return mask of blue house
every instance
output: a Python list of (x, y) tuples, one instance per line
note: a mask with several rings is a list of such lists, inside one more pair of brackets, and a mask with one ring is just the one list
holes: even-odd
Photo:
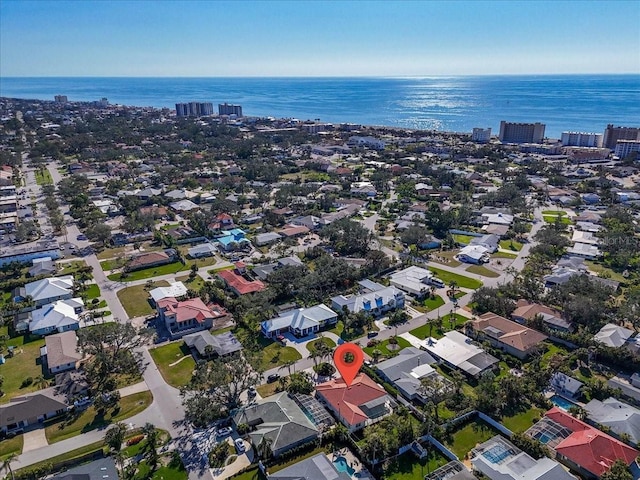
[(214, 240), (220, 245), (220, 248), (224, 251), (231, 251), (244, 248), (251, 245), (250, 241), (246, 238), (246, 234), (243, 230), (238, 228), (236, 228), (229, 230), (222, 230), (221, 235)]

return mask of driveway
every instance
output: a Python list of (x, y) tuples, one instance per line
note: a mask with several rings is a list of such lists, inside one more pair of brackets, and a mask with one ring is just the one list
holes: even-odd
[(25, 432), (23, 436), (23, 453), (26, 452), (39, 449), (48, 446), (48, 442), (46, 438), (44, 426), (37, 426), (39, 427)]

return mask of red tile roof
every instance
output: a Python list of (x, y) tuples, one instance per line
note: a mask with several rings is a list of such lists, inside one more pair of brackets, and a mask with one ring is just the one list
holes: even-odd
[(361, 373), (354, 380), (349, 388), (341, 378), (333, 380), (317, 385), (316, 390), (340, 415), (350, 425), (355, 425), (363, 422), (368, 419), (367, 415), (361, 410), (360, 406), (368, 402), (387, 395), (386, 391), (366, 375)]
[(541, 342), (547, 338), (547, 336), (535, 330), (529, 328), (516, 322), (511, 321), (492, 312), (487, 312), (472, 322), (474, 330), (483, 331), (487, 328), (490, 327), (500, 330), (503, 334), (497, 340), (522, 352), (526, 352), (535, 347)]
[(178, 301), (172, 297), (168, 297), (158, 301), (157, 305), (166, 312), (175, 313), (177, 322), (183, 322), (194, 319), (199, 323), (203, 323), (207, 318), (216, 318), (220, 316), (219, 314), (213, 312), (210, 308), (205, 305), (199, 297), (183, 301)]
[(308, 228), (304, 226), (293, 226), (289, 225), (291, 226), (284, 227), (279, 233), (287, 237), (292, 236), (304, 234), (309, 232), (309, 228)]
[(251, 281), (231, 270), (221, 270), (217, 274), (228, 286), (230, 288), (234, 290), (240, 295), (262, 291), (267, 287), (261, 281), (257, 280)]
[(640, 453), (636, 450), (572, 416), (559, 408), (555, 407), (545, 413), (548, 418), (574, 432), (555, 447), (556, 452), (562, 455), (595, 475), (599, 476), (606, 472), (617, 459), (623, 460), (629, 466)]

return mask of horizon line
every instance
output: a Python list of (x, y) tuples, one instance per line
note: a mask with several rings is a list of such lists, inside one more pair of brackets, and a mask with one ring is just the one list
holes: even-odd
[(312, 78), (324, 78), (328, 79), (335, 78), (367, 78), (392, 79), (448, 78), (475, 77), (538, 76), (639, 76), (640, 72), (611, 72), (607, 73), (581, 72), (575, 72), (571, 73), (497, 73), (475, 74), (438, 74), (434, 75), (424, 74), (398, 75), (204, 75), (184, 76), (162, 75), (0, 75), (0, 79), (23, 78), (136, 78), (199, 79), (218, 78), (222, 79), (255, 78), (280, 78), (284, 79), (289, 78), (299, 79)]

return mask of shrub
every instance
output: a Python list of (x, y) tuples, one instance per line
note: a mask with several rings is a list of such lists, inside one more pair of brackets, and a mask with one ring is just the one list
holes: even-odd
[(398, 342), (397, 338), (394, 336), (393, 336), (389, 338), (388, 343), (394, 345), (396, 345)]
[(330, 376), (334, 374), (336, 370), (334, 366), (329, 363), (325, 362), (324, 362), (314, 367), (314, 371), (319, 375), (324, 376)]
[(373, 347), (379, 344), (380, 343), (379, 340), (375, 339), (372, 339), (367, 342), (367, 347)]
[(20, 388), (25, 388), (33, 384), (33, 378), (31, 377), (26, 377), (22, 382)]
[(140, 434), (133, 437), (132, 437), (126, 441), (126, 445), (129, 446), (135, 445), (139, 443), (144, 439), (144, 435)]
[(242, 436), (249, 432), (250, 430), (250, 428), (248, 424), (244, 423), (237, 425), (237, 429), (236, 429), (239, 435)]

